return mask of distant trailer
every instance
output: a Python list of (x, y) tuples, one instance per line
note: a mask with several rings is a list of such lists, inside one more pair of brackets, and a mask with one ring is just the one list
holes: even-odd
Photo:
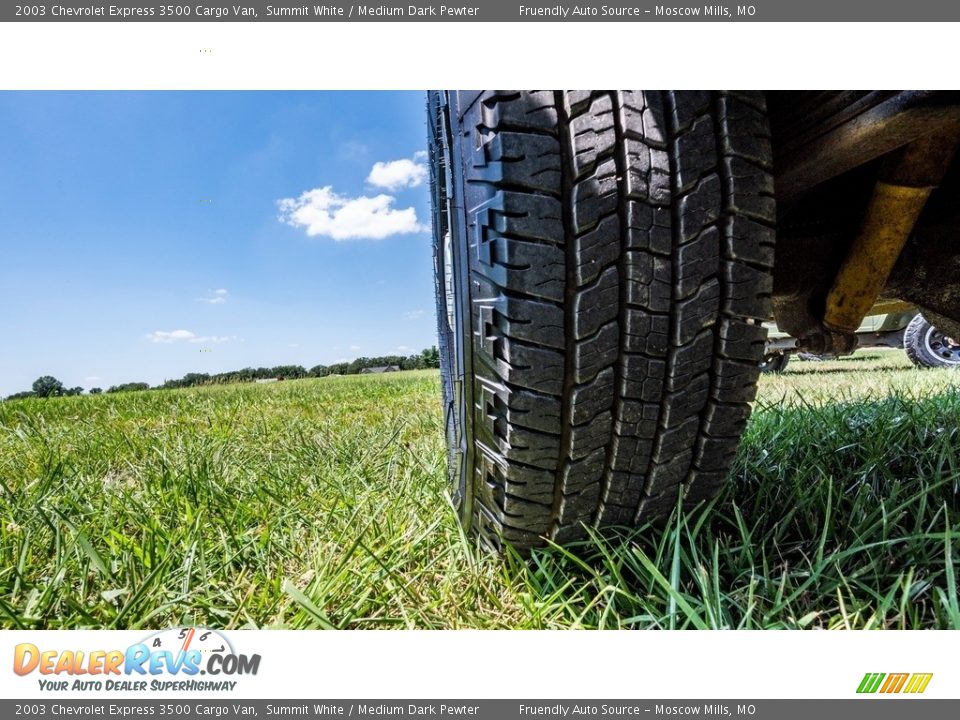
[(264, 383), (271, 383), (276, 382), (280, 379), (278, 378), (262, 378), (258, 379), (255, 379), (255, 383), (261, 384)]

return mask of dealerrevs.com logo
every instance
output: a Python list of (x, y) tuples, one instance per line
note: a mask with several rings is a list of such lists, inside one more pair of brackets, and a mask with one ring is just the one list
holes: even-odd
[(236, 653), (231, 643), (221, 632), (202, 628), (178, 628), (157, 633), (122, 650), (44, 649), (30, 643), (21, 643), (15, 647), (13, 669), (18, 676), (29, 676), (36, 673), (40, 689), (48, 691), (113, 691), (117, 692), (170, 691), (233, 691), (237, 684), (235, 677), (257, 675), (262, 657), (258, 654), (249, 655)]

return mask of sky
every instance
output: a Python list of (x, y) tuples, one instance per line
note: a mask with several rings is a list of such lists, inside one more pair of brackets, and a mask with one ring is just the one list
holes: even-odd
[(328, 364), (361, 356), (413, 353), (436, 344), (423, 93), (383, 92), (0, 92), (0, 397), (29, 388), (39, 375), (53, 375), (69, 387), (106, 387), (124, 382), (161, 383), (189, 372), (213, 373), (253, 366)]

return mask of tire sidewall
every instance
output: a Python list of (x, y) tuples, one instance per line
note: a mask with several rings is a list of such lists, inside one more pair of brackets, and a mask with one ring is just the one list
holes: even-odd
[(960, 368), (960, 361), (949, 361), (937, 354), (930, 346), (931, 340), (936, 333), (942, 334), (937, 328), (926, 320), (923, 316), (918, 314), (910, 323), (904, 336), (904, 346), (910, 360), (919, 367), (934, 368)]
[(450, 141), (449, 94), (437, 91), (428, 93), (428, 112), (433, 124), (429, 131), (430, 164), (433, 222), (434, 271), (441, 382), (444, 410), (444, 423), (448, 457), (448, 487), (453, 504), (464, 527), (469, 529), (472, 500), (468, 483), (471, 434), (469, 430), (467, 364), (469, 341), (469, 315), (464, 314), (469, 308), (469, 301), (457, 255), (466, 236), (465, 217), (452, 208), (461, 207), (452, 196), (458, 184), (450, 176), (458, 170), (458, 164)]

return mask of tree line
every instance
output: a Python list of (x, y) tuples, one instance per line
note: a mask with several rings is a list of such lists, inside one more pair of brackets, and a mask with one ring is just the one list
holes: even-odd
[[(358, 358), (350, 362), (343, 362), (330, 365), (317, 365), (307, 369), (300, 365), (283, 365), (272, 367), (247, 368), (218, 374), (188, 373), (181, 378), (168, 380), (153, 388), (146, 382), (131, 382), (109, 387), (106, 391), (98, 387), (91, 388), (88, 394), (112, 393), (154, 389), (172, 389), (211, 385), (251, 382), (260, 379), (296, 379), (358, 374), (368, 368), (391, 366), (406, 370), (439, 368), (439, 351), (435, 346), (408, 356), (394, 355)], [(31, 390), (8, 395), (7, 400), (37, 397), (41, 398), (80, 395), (85, 391), (82, 387), (67, 388), (53, 376), (42, 376), (33, 383)]]

